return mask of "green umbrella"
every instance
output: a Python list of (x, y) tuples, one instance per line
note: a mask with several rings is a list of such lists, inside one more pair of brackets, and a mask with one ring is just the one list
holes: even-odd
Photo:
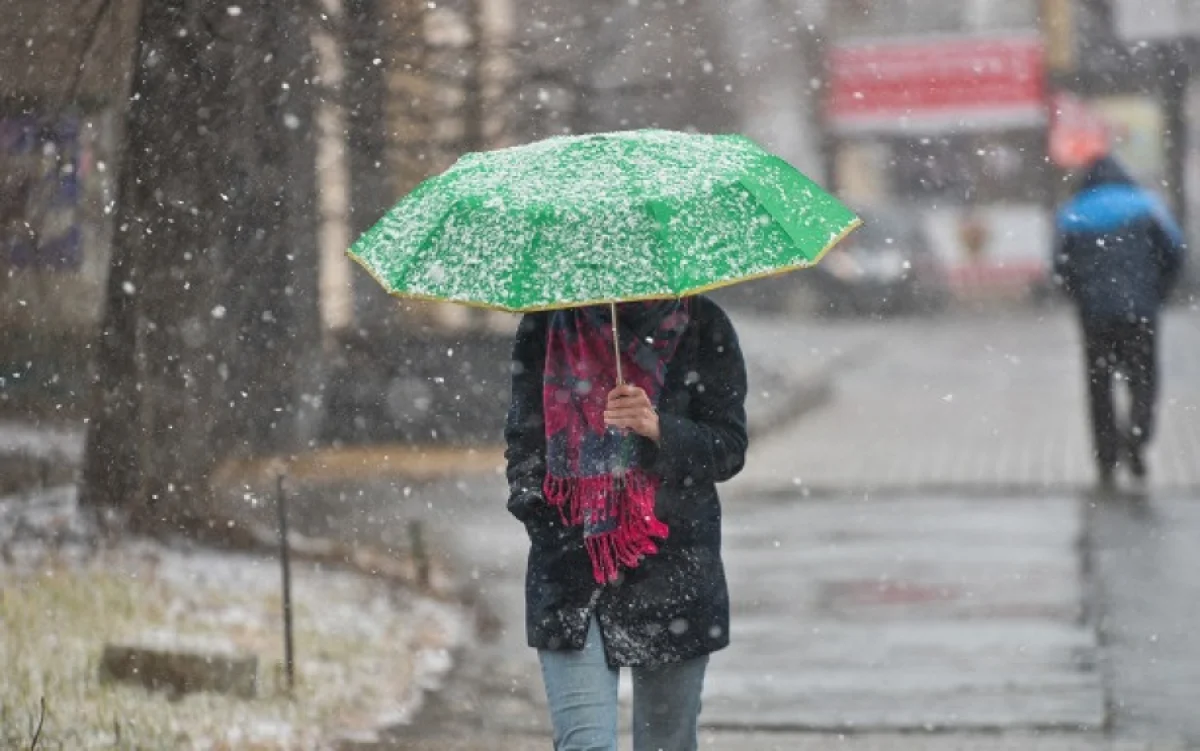
[(517, 312), (639, 300), (676, 298), (744, 281), (810, 266), (861, 222), (851, 211), (790, 165), (738, 135), (693, 135), (655, 129), (607, 134), (551, 138), (524, 146), (464, 155), (448, 171), (424, 181), (364, 234), (348, 252), (392, 294), (403, 297), (444, 301)]

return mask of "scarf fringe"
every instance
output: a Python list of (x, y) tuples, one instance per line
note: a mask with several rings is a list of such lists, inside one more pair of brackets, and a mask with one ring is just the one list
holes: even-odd
[(578, 478), (546, 477), (544, 491), (547, 502), (558, 510), (564, 526), (583, 526), (586, 519), (594, 524), (609, 522), (609, 508), (615, 508), (620, 517), (612, 530), (585, 536), (585, 542), (593, 568), (594, 579), (600, 584), (609, 584), (618, 578), (620, 567), (636, 568), (644, 557), (658, 552), (658, 547), (653, 538), (665, 539), (669, 532), (668, 526), (654, 516), (654, 503), (660, 481), (635, 468), (618, 477), (610, 475)]

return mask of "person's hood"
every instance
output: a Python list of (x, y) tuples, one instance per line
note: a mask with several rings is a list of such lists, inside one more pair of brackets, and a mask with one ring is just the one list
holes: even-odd
[(1106, 155), (1093, 162), (1086, 173), (1079, 187), (1080, 192), (1103, 185), (1137, 185), (1135, 181), (1121, 164), (1112, 155)]

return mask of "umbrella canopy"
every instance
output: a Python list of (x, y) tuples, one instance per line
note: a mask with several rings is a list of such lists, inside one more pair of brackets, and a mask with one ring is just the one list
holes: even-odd
[(794, 168), (740, 135), (691, 135), (658, 129), (607, 134), (552, 138), (524, 146), (465, 155), (446, 172), (424, 181), (357, 241), (349, 251), (392, 295), (446, 301), (510, 311), (543, 310), (622, 301), (677, 298), (746, 280), (811, 266), (860, 222), (852, 212)]

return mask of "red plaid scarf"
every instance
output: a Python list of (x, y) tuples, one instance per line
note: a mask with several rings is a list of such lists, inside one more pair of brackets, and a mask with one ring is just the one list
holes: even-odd
[[(610, 307), (593, 306), (554, 312), (550, 318), (543, 394), (546, 440), (547, 475), (543, 486), (548, 503), (558, 508), (565, 524), (582, 527), (596, 582), (604, 585), (618, 578), (618, 567), (635, 568), (644, 556), (657, 552), (656, 539), (666, 539), (669, 529), (654, 516), (654, 502), (661, 480), (639, 464), (637, 453), (631, 450), (634, 438), (605, 425), (603, 415), (609, 392), (617, 385)], [(624, 382), (644, 389), (653, 404), (658, 405), (667, 367), (690, 320), (687, 301), (620, 304), (618, 310)]]

